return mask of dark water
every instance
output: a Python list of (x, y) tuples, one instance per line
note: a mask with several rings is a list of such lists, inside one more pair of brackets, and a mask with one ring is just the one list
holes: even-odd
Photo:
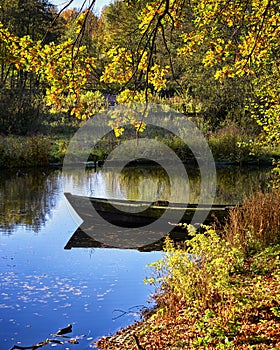
[[(79, 336), (79, 345), (55, 345), (59, 348), (73, 348), (86, 349), (93, 348), (93, 343), (98, 337), (112, 333), (118, 329), (131, 323), (138, 318), (139, 309), (147, 304), (152, 289), (143, 283), (143, 278), (149, 275), (147, 264), (160, 258), (161, 252), (140, 252), (136, 250), (77, 248), (63, 249), (80, 223), (72, 219), (63, 194), (63, 184), (74, 193), (93, 195), (97, 197), (141, 199), (164, 199), (170, 192), (170, 182), (162, 170), (156, 167), (146, 168), (126, 168), (121, 174), (115, 174), (113, 169), (105, 172), (86, 171), (83, 177), (73, 174), (67, 176), (58, 170), (32, 171), (27, 169), (27, 174), (16, 175), (16, 171), (0, 173), (0, 349), (9, 349), (15, 344), (26, 346), (42, 341), (69, 323), (73, 324), (72, 337)], [(219, 168), (217, 174), (218, 184), (216, 202), (238, 202), (244, 194), (254, 191), (266, 182), (269, 170), (229, 168)], [(191, 190), (190, 199), (195, 202), (199, 194), (199, 177), (193, 169), (188, 173)], [(182, 179), (178, 178), (179, 189), (181, 185)], [(178, 202), (181, 197), (178, 190)], [(47, 344), (46, 349), (53, 347)]]

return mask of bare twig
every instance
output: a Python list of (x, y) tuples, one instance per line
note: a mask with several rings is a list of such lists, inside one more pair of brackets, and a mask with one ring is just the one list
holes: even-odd
[(140, 308), (144, 309), (146, 307), (143, 305), (138, 305), (136, 306), (131, 307), (127, 310), (129, 311), (125, 311), (120, 309), (115, 309), (114, 312), (120, 312), (120, 315), (117, 316), (111, 319), (115, 320), (125, 315), (129, 315), (134, 314), (133, 309), (137, 309), (136, 308), (140, 309)]
[(34, 344), (30, 346), (23, 346), (15, 345), (9, 350), (20, 349), (36, 349), (47, 345), (51, 343), (62, 344), (63, 344), (63, 342), (58, 340), (53, 339), (53, 340), (50, 339), (46, 339), (46, 340), (36, 344)]
[(63, 11), (72, 4), (74, 0), (69, 0), (66, 5), (62, 8), (61, 9), (56, 15), (52, 22), (51, 23), (49, 27), (46, 31), (43, 38), (42, 39), (42, 45), (46, 39), (47, 35), (48, 34), (50, 30), (56, 22), (57, 20), (60, 16)]
[(137, 347), (138, 350), (145, 350), (145, 348), (141, 346), (138, 338), (135, 334), (133, 334), (133, 338)]
[(247, 57), (246, 61), (243, 67), (243, 70), (249, 62), (252, 57), (252, 56), (257, 45), (258, 40), (264, 26), (265, 20), (267, 16), (268, 11), (271, 3), (271, 0), (269, 0), (264, 11), (262, 16), (262, 20), (260, 24), (260, 26), (257, 32), (255, 37), (254, 44), (250, 52)]

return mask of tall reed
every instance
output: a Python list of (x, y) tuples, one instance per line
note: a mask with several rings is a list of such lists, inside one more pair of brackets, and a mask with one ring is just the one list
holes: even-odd
[(243, 251), (243, 253), (250, 254), (266, 247), (272, 244), (280, 243), (280, 193), (279, 189), (273, 189), (264, 193), (259, 191), (244, 199), (242, 206), (231, 209), (229, 213), (229, 216), (222, 230), (225, 239), (232, 245), (237, 247)]

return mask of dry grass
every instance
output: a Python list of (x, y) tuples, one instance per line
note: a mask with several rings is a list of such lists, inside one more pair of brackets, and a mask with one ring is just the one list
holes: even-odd
[[(188, 250), (176, 248), (171, 241), (166, 240), (166, 256), (151, 265), (155, 275), (150, 279), (155, 284), (159, 282), (161, 288), (155, 297), (157, 307), (140, 322), (129, 327), (110, 337), (105, 337), (97, 342), (98, 348), (109, 350), (130, 350), (143, 349), (147, 350), (204, 349), (280, 349), (280, 301), (279, 297), (280, 267), (279, 260), (280, 244), (280, 204), (279, 189), (264, 193), (258, 192), (245, 199), (242, 207), (231, 210), (226, 226), (223, 227), (224, 237), (209, 228), (202, 234), (195, 234), (188, 242)], [(201, 257), (197, 263), (192, 257)]]
[(279, 189), (275, 189), (264, 193), (259, 191), (244, 199), (242, 206), (230, 210), (228, 219), (223, 229), (223, 234), (225, 239), (234, 246), (238, 246), (244, 253), (249, 253), (280, 242), (280, 194)]

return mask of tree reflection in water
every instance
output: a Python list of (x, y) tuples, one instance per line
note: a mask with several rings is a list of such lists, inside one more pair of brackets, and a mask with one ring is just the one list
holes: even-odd
[[(61, 170), (29, 169), (25, 173), (17, 174), (17, 170), (0, 172), (0, 229), (7, 234), (11, 233), (17, 226), (21, 225), (36, 232), (43, 226), (55, 207), (58, 195), (63, 189), (63, 180)], [(81, 178), (80, 173), (73, 173), (65, 180), (73, 186), (73, 191), (79, 194), (100, 197), (153, 201), (160, 200), (169, 200), (171, 191), (179, 203), (184, 197), (182, 193), (186, 187), (185, 180), (176, 175), (176, 169), (174, 169), (174, 175), (171, 182), (165, 170), (157, 166), (138, 166), (136, 167), (126, 167), (119, 173), (115, 172), (113, 167), (103, 172), (101, 168), (96, 172), (88, 169)], [(243, 196), (263, 187), (267, 184), (270, 169), (227, 167), (217, 167), (217, 187), (215, 204), (231, 204), (240, 202)], [(198, 203), (200, 196), (200, 177), (199, 170), (191, 167), (187, 169), (189, 181), (189, 203)], [(174, 191), (174, 180), (176, 184)]]
[(28, 169), (25, 173), (19, 173), (15, 171), (2, 171), (0, 174), (0, 228), (7, 234), (11, 233), (17, 225), (22, 225), (36, 232), (45, 224), (47, 218), (56, 204), (56, 196), (61, 186), (61, 171), (41, 170)]

